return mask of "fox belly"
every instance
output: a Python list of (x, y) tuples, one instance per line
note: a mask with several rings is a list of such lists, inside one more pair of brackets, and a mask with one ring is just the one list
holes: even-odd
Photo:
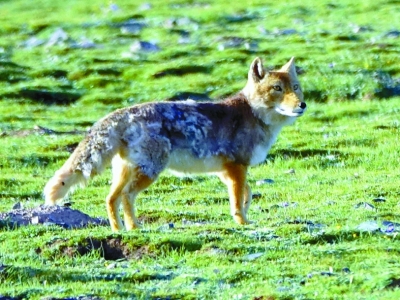
[(173, 151), (170, 155), (169, 160), (167, 167), (169, 169), (174, 173), (181, 173), (185, 174), (196, 173), (210, 173), (217, 172), (221, 171), (226, 160), (223, 156), (208, 156), (200, 158), (193, 155), (190, 150), (185, 150), (181, 149)]

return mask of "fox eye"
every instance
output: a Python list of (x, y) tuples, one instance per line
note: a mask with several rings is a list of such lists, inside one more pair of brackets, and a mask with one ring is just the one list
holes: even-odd
[(274, 85), (273, 88), (275, 91), (282, 91), (282, 90), (281, 86), (277, 85)]
[(300, 85), (297, 84), (293, 85), (293, 90), (298, 90), (299, 86)]

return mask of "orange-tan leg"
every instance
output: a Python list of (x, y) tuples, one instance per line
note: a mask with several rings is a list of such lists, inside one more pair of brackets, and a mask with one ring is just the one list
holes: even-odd
[(130, 230), (141, 227), (140, 226), (135, 215), (135, 209), (134, 205), (135, 203), (135, 199), (139, 193), (145, 189), (153, 183), (154, 179), (149, 178), (148, 176), (142, 173), (137, 169), (133, 176), (134, 178), (131, 184), (128, 189), (124, 190), (122, 194), (122, 201), (124, 212), (124, 219), (126, 230)]
[(252, 194), (251, 189), (248, 183), (246, 183), (244, 191), (244, 199), (243, 206), (245, 214), (245, 216), (246, 216), (251, 203), (252, 198)]
[(123, 225), (119, 213), (119, 208), (121, 201), (122, 195), (122, 191), (131, 183), (132, 177), (132, 170), (130, 166), (125, 163), (120, 159), (116, 164), (113, 160), (113, 180), (110, 191), (106, 199), (107, 212), (108, 214), (110, 224), (113, 231), (118, 231), (123, 229)]
[(221, 181), (227, 185), (229, 195), (231, 215), (238, 224), (246, 224), (250, 223), (246, 217), (246, 213), (250, 204), (251, 192), (246, 180), (247, 167), (243, 165), (239, 164), (232, 163), (228, 163), (224, 165), (224, 171), (219, 174)]

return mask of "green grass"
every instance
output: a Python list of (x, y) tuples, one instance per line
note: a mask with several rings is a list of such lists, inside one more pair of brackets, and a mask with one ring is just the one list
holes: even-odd
[[(248, 214), (254, 223), (243, 228), (230, 219), (226, 188), (214, 177), (177, 178), (166, 173), (138, 199), (138, 215), (143, 225), (142, 230), (112, 234), (108, 227), (68, 230), (56, 227), (36, 226), (0, 229), (0, 294), (21, 299), (62, 298), (88, 296), (112, 299), (400, 299), (399, 235), (359, 231), (358, 226), (365, 221), (390, 221), (400, 223), (399, 157), (399, 97), (392, 97), (391, 88), (398, 88), (400, 39), (386, 34), (400, 28), (399, 1), (293, 1), (289, 4), (269, 1), (152, 1), (150, 9), (144, 10), (138, 1), (117, 1), (118, 11), (111, 10), (108, 1), (14, 1), (0, 1), (0, 144), (0, 212), (9, 211), (15, 203), (21, 202), (24, 207), (33, 207), (43, 203), (42, 192), (44, 184), (69, 155), (68, 150), (82, 139), (82, 134), (42, 135), (33, 129), (37, 125), (59, 131), (85, 131), (98, 119), (117, 108), (138, 103), (169, 98), (180, 92), (195, 92), (218, 98), (234, 93), (244, 86), (249, 63), (257, 56), (262, 56), (267, 67), (280, 66), (292, 56), (296, 56), (309, 109), (294, 125), (284, 129), (265, 163), (249, 170), (249, 181), (256, 196)], [(108, 190), (110, 175), (109, 171), (93, 180), (86, 189), (76, 191), (71, 197), (73, 207), (93, 216), (106, 218), (104, 199)], [(26, 95), (26, 88), (79, 94), (80, 98), (64, 105), (48, 104)], [(57, 28), (62, 28), (71, 39), (55, 46), (24, 47), (24, 42), (33, 37), (47, 41)], [(137, 40), (155, 41), (162, 51), (154, 53), (131, 53), (128, 48)], [(147, 24), (139, 33), (132, 36), (123, 34), (116, 25), (132, 18)], [(83, 37), (93, 41), (98, 47), (86, 49), (71, 48), (72, 40), (79, 42)], [(172, 74), (162, 77), (156, 74), (185, 66), (194, 72), (181, 76)], [(179, 44), (179, 30), (190, 31), (190, 44)], [(244, 39), (240, 47), (219, 49), (234, 38)], [(125, 259), (110, 258), (105, 249), (107, 245)], [(355, 208), (361, 201), (373, 204), (375, 209)], [(273, 184), (256, 185), (261, 179), (273, 179)], [(277, 34), (284, 30), (295, 30), (294, 34)], [(173, 29), (169, 25), (174, 18), (179, 21)], [(244, 42), (258, 44), (249, 50)], [(373, 202), (381, 196), (386, 202)]]

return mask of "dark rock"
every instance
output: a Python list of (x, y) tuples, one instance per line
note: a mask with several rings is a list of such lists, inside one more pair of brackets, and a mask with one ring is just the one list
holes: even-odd
[(20, 202), (16, 202), (18, 203), (14, 204), (12, 208), (15, 209), (21, 209), (22, 207), (22, 203)]
[(382, 71), (377, 71), (375, 72), (374, 72), (373, 76), (379, 87), (375, 90), (374, 95), (379, 98), (388, 98), (398, 96), (400, 95), (400, 80), (398, 79), (393, 79), (389, 73)]
[(61, 28), (57, 28), (51, 35), (47, 43), (46, 42), (46, 46), (50, 47), (58, 45), (63, 45), (70, 39), (68, 34)]
[(262, 196), (262, 194), (260, 193), (253, 193), (252, 195), (252, 199), (260, 199)]
[(47, 297), (41, 299), (43, 300), (101, 300), (103, 299), (96, 296), (86, 295), (81, 295), (83, 296), (73, 297), (60, 298), (52, 297)]
[(227, 49), (234, 48), (244, 47), (246, 40), (246, 39), (239, 37), (231, 36), (233, 37), (222, 37), (218, 39), (221, 43), (218, 45), (218, 49), (222, 51), (223, 50)]
[(348, 267), (344, 267), (342, 270), (343, 273), (351, 273), (351, 271)]
[(122, 34), (127, 35), (138, 35), (141, 31), (141, 30), (147, 26), (147, 24), (142, 21), (140, 21), (133, 19), (131, 19), (124, 22), (116, 23), (112, 24), (112, 26), (120, 28)]
[(386, 199), (382, 197), (376, 197), (378, 198), (374, 198), (373, 201), (377, 203), (382, 202), (386, 202)]
[(256, 185), (259, 186), (259, 185), (272, 184), (274, 183), (274, 180), (272, 179), (264, 179), (256, 181)]
[(43, 45), (45, 42), (45, 40), (37, 38), (37, 37), (34, 36), (30, 38), (22, 43), (22, 46), (26, 48), (34, 48)]
[(354, 25), (353, 28), (353, 32), (356, 33), (370, 32), (374, 31), (371, 27), (367, 26), (362, 26)]
[(390, 38), (396, 38), (400, 37), (400, 31), (398, 30), (394, 30), (387, 32), (385, 35), (385, 37)]
[(354, 204), (354, 208), (360, 209), (358, 208), (363, 208), (367, 210), (375, 210), (375, 208), (372, 204), (365, 202), (359, 202), (361, 203), (357, 203), (355, 206)]
[(130, 46), (130, 51), (133, 52), (157, 52), (161, 50), (155, 43), (153, 43), (145, 41), (137, 41)]
[(295, 29), (281, 29), (279, 30), (280, 29), (273, 31), (274, 34), (280, 36), (284, 36), (298, 34), (298, 31)]
[(6, 226), (12, 227), (17, 226), (24, 226), (34, 224), (57, 225), (68, 229), (77, 228), (81, 228), (94, 225), (106, 225), (109, 223), (103, 219), (97, 218), (93, 218), (77, 210), (62, 206), (48, 206), (42, 205), (31, 209), (14, 209), (7, 213), (0, 213), (0, 222), (3, 223), (1, 227)]
[(19, 300), (24, 298), (22, 297), (15, 297), (0, 295), (0, 300)]
[(77, 42), (71, 42), (69, 46), (70, 48), (75, 49), (88, 49), (97, 48), (98, 46), (94, 41), (89, 39), (85, 37), (83, 37)]
[(190, 18), (186, 17), (182, 17), (178, 18), (173, 18), (167, 19), (164, 23), (164, 27), (167, 28), (182, 27), (186, 27), (190, 26), (192, 29), (197, 30), (199, 26), (199, 24), (195, 21)]

